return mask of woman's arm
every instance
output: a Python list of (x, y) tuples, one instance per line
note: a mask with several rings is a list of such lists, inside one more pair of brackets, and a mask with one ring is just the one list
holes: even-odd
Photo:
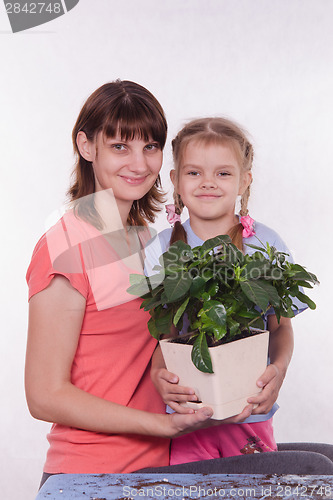
[(111, 433), (132, 433), (165, 437), (173, 437), (200, 427), (211, 417), (212, 411), (206, 408), (191, 415), (160, 415), (129, 408), (92, 395), (76, 387), (71, 382), (71, 369), (77, 347), (86, 305), (84, 297), (72, 287), (67, 279), (61, 276), (55, 276), (48, 287), (31, 298), (29, 308), (29, 322), (25, 377), (27, 401), (31, 413), (35, 418), (96, 432)]
[(277, 398), (288, 368), (292, 356), (294, 344), (293, 335), (293, 331), (290, 318), (281, 317), (279, 324), (276, 317), (274, 314), (268, 316), (268, 328), (270, 332), (269, 345), (269, 355), (271, 364), (267, 366), (266, 370), (257, 382), (258, 387), (264, 388), (259, 395), (248, 399), (249, 403), (260, 405), (253, 410), (252, 414), (265, 414), (269, 412)]

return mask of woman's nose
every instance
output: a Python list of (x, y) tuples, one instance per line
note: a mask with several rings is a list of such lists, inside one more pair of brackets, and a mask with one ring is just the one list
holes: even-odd
[(147, 171), (147, 162), (145, 156), (143, 152), (133, 152), (129, 166), (130, 170), (134, 172), (142, 173)]

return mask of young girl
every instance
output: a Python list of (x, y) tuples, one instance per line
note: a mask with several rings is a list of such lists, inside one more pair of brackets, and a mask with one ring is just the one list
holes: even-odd
[(50, 444), (44, 469), (44, 480), (52, 473), (106, 473), (131, 472), (143, 467), (163, 466), (169, 463), (169, 438), (200, 427), (213, 414), (208, 408), (191, 415), (165, 415), (165, 406), (150, 380), (150, 360), (156, 345), (147, 330), (148, 315), (140, 307), (141, 300), (127, 294), (130, 273), (140, 271), (142, 247), (147, 239), (147, 221), (153, 222), (161, 197), (159, 174), (167, 130), (166, 120), (160, 104), (148, 90), (133, 82), (117, 81), (102, 86), (91, 95), (83, 106), (73, 130), (73, 144), (77, 159), (73, 183), (69, 191), (73, 206), (40, 240), (35, 248), (27, 274), (29, 289), (29, 325), (26, 362), (26, 395), (31, 414), (38, 419), (54, 422), (48, 438)]
[[(251, 218), (247, 208), (252, 178), (253, 149), (244, 132), (232, 121), (220, 118), (207, 118), (191, 121), (181, 130), (172, 143), (175, 169), (171, 171), (171, 179), (174, 185), (174, 205), (167, 206), (168, 220), (174, 225), (173, 229), (162, 231), (146, 250), (146, 271), (149, 276), (161, 253), (176, 240), (183, 240), (193, 247), (200, 245), (206, 240), (221, 234), (229, 234), (235, 245), (243, 251), (250, 254), (254, 252), (246, 243), (258, 244), (257, 238), (274, 246), (281, 251), (290, 253), (281, 239), (274, 231)], [(272, 417), (278, 407), (275, 403), (293, 353), (293, 332), (290, 319), (282, 317), (279, 324), (275, 314), (267, 314), (267, 327), (270, 332), (269, 352), (270, 364), (256, 383), (263, 391), (258, 395), (247, 400), (253, 413), (240, 424), (228, 419), (218, 426), (200, 430), (172, 440), (170, 465), (215, 458), (232, 456), (256, 452), (277, 451), (273, 434)], [(178, 386), (178, 376), (166, 370), (159, 347), (154, 354), (151, 374), (153, 382), (165, 402), (175, 411), (181, 413), (189, 413), (193, 410), (182, 407), (181, 403), (197, 399), (192, 389)], [(180, 221), (180, 215), (185, 205), (188, 209), (189, 218), (183, 225)], [(235, 205), (239, 195), (241, 207), (240, 215), (235, 215)], [(298, 303), (299, 311), (305, 309), (306, 305)], [(245, 416), (243, 411), (238, 419)], [(258, 405), (254, 410), (252, 405)]]

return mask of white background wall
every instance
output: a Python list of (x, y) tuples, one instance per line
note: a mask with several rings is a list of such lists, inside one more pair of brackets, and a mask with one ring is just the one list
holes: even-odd
[[(296, 343), (294, 356), (279, 400), (281, 408), (274, 421), (277, 441), (316, 441), (333, 443), (332, 419), (332, 362), (333, 340), (330, 321), (332, 268), (331, 261), (332, 235), (331, 224), (332, 172), (333, 4), (331, 0), (171, 0), (165, 2), (153, 0), (81, 0), (75, 9), (52, 22), (26, 32), (11, 34), (3, 4), (0, 5), (0, 60), (1, 224), (2, 228), (0, 301), (2, 324), (0, 342), (1, 431), (0, 448), (1, 499), (34, 499), (47, 447), (45, 434), (50, 425), (33, 420), (26, 408), (23, 384), (23, 376), (27, 321), (27, 292), (25, 274), (35, 243), (44, 230), (47, 217), (63, 203), (72, 165), (71, 130), (83, 101), (97, 86), (119, 77), (136, 81), (150, 89), (162, 103), (168, 119), (171, 138), (187, 119), (204, 115), (225, 115), (233, 118), (246, 127), (252, 136), (256, 154), (250, 212), (252, 216), (277, 230), (289, 245), (296, 259), (319, 277), (321, 284), (310, 295), (318, 304), (316, 312), (308, 311), (294, 320)], [(168, 142), (162, 171), (165, 187), (169, 188), (168, 173), (171, 166), (170, 146)], [(158, 219), (157, 229), (167, 227), (164, 215)]]

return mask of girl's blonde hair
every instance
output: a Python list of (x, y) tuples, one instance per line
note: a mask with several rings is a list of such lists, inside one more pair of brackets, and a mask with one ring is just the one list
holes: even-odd
[[(77, 214), (98, 228), (102, 228), (102, 222), (95, 208), (92, 197), (87, 197), (95, 192), (95, 181), (92, 163), (84, 159), (81, 155), (76, 142), (77, 136), (81, 130), (85, 133), (89, 141), (93, 141), (97, 134), (102, 132), (104, 137), (109, 138), (115, 137), (118, 132), (123, 140), (130, 140), (137, 138), (156, 141), (163, 151), (167, 135), (167, 124), (164, 112), (159, 102), (148, 90), (135, 82), (117, 80), (103, 85), (90, 95), (81, 109), (72, 133), (73, 146), (76, 157), (76, 162), (73, 174), (73, 181), (68, 191), (69, 200), (74, 203), (74, 209)], [(147, 222), (154, 222), (156, 214), (160, 209), (159, 205), (164, 201), (164, 194), (162, 190), (159, 175), (150, 191), (141, 199), (133, 202), (127, 221), (129, 225), (146, 226)]]
[[(172, 142), (172, 147), (175, 172), (175, 178), (174, 201), (176, 209), (176, 213), (180, 215), (184, 207), (183, 203), (180, 196), (177, 191), (180, 170), (186, 148), (190, 142), (203, 143), (204, 145), (213, 144), (219, 144), (231, 146), (235, 154), (242, 173), (247, 171), (251, 171), (253, 162), (253, 148), (242, 128), (232, 121), (228, 119), (219, 117), (213, 118), (204, 118), (193, 120), (186, 124), (177, 135)], [(242, 236), (243, 226), (239, 223), (230, 229), (229, 234), (233, 242), (239, 249), (243, 250), (243, 245)], [(180, 222), (176, 222), (174, 226), (170, 242), (171, 244), (178, 240), (187, 241), (187, 236), (185, 230)], [(250, 186), (248, 186), (241, 198), (241, 204), (240, 215), (245, 217), (248, 213), (247, 207), (250, 194)]]

